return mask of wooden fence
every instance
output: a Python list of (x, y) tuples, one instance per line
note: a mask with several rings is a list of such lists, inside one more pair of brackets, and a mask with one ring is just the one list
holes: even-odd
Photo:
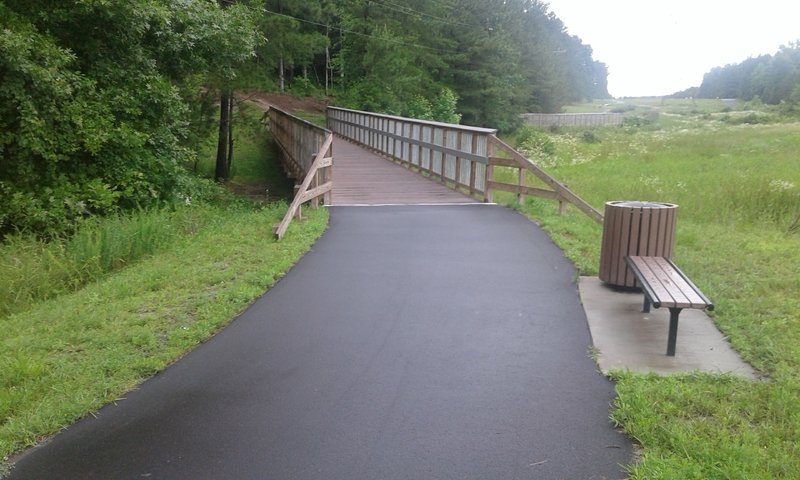
[(539, 127), (550, 127), (554, 126), (573, 127), (584, 127), (610, 125), (621, 125), (625, 117), (619, 113), (584, 113), (552, 114), (527, 113), (522, 115), (524, 122)]
[[(412, 119), (333, 107), (327, 109), (327, 120), (330, 131), (371, 149), (420, 172), (438, 179), (455, 189), (487, 202), (493, 202), (493, 191), (505, 191), (517, 194), (517, 199), (521, 202), (524, 195), (541, 197), (559, 201), (563, 212), (565, 203), (571, 203), (595, 221), (602, 223), (603, 215), (565, 186), (496, 136), (496, 130)], [(518, 182), (511, 184), (494, 180), (495, 166), (516, 169)], [(550, 189), (527, 186), (527, 171), (532, 173)]]
[(268, 116), (273, 139), (279, 148), (284, 167), (292, 178), (303, 179), (299, 186), (295, 187), (295, 195), (283, 220), (273, 227), (273, 233), (279, 240), (283, 237), (292, 218), (300, 218), (302, 214), (301, 205), (310, 201), (313, 208), (319, 207), (319, 198), (323, 197), (323, 204), (330, 204), (332, 185), (332, 148), (333, 134), (329, 131), (274, 107), (269, 107)]
[(483, 194), (485, 190), (486, 168), (489, 157), (489, 140), (497, 130), (427, 121), (332, 107), (327, 109), (327, 125), (331, 131), (397, 161), (449, 184), (455, 188), (467, 190), (470, 195)]

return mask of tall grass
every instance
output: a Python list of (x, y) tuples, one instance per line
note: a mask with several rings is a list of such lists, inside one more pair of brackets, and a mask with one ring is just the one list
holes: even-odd
[(209, 221), (207, 210), (193, 207), (184, 207), (174, 210), (161, 210), (141, 211), (85, 222), (72, 237), (46, 242), (31, 236), (12, 236), (0, 245), (0, 317), (24, 310), (34, 304), (75, 290), (105, 275), (153, 254), (182, 237), (197, 231)]

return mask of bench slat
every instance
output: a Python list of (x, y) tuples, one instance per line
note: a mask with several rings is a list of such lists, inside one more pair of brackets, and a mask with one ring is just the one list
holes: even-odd
[(652, 270), (651, 266), (640, 257), (631, 256), (629, 257), (639, 271), (642, 276), (649, 286), (653, 296), (652, 300), (656, 308), (660, 308), (662, 306), (672, 306), (674, 299), (672, 295), (664, 286), (659, 279), (657, 273)]
[(709, 311), (714, 310), (714, 305), (692, 281), (688, 277), (680, 268), (678, 268), (672, 260), (666, 257), (665, 260), (674, 270), (677, 274), (681, 276), (686, 283), (693, 291), (697, 296), (699, 298), (700, 304), (699, 308), (705, 308), (709, 310)]
[(673, 262), (663, 257), (651, 257), (629, 256), (630, 260), (648, 284), (655, 298), (652, 299), (656, 308), (662, 307), (673, 308), (706, 308), (713, 309), (713, 305)]
[(705, 308), (707, 303), (698, 293), (695, 286), (687, 281), (685, 277), (681, 275), (679, 270), (665, 258), (661, 257), (655, 257), (654, 261), (664, 273), (665, 277), (669, 279), (676, 287), (680, 289), (682, 295), (688, 303), (685, 308)]
[[(644, 260), (646, 267), (653, 273), (655, 280), (660, 284), (662, 288), (668, 292), (669, 298), (662, 299), (661, 303), (662, 307), (673, 308), (684, 308), (691, 307), (691, 302), (686, 296), (681, 288), (681, 284), (676, 284), (673, 279), (660, 263), (656, 261), (658, 257), (651, 257)], [(648, 281), (654, 281), (648, 278)]]

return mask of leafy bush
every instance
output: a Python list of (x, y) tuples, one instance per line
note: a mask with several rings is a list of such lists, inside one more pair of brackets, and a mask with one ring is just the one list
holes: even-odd
[(460, 123), (461, 115), (455, 111), (458, 99), (457, 95), (450, 89), (445, 87), (436, 95), (430, 99), (420, 94), (413, 96), (411, 100), (405, 105), (402, 111), (402, 115), (411, 118), (437, 121), (447, 123), (456, 124)]
[(600, 143), (601, 142), (600, 138), (593, 132), (588, 130), (581, 133), (581, 140), (586, 143), (590, 143), (591, 144), (596, 143)]
[(434, 96), (431, 102), (431, 117), (435, 120), (447, 123), (458, 124), (461, 119), (461, 114), (456, 112), (458, 97), (454, 91), (446, 87), (441, 89), (438, 95)]
[(519, 129), (516, 137), (515, 148), (531, 160), (547, 160), (554, 156), (556, 152), (555, 144), (547, 134), (531, 126), (527, 125)]
[(632, 111), (636, 108), (634, 105), (628, 104), (623, 104), (610, 109), (611, 113), (625, 113), (631, 111)]
[(753, 125), (758, 124), (770, 123), (774, 120), (770, 115), (754, 112), (748, 112), (743, 115), (731, 115), (727, 114), (722, 117), (722, 122), (732, 125), (736, 125), (749, 124)]
[(289, 90), (293, 95), (305, 97), (308, 96), (314, 96), (319, 94), (319, 90), (315, 84), (306, 76), (300, 76), (294, 78), (290, 86)]
[(202, 118), (211, 113), (206, 102), (198, 102), (200, 82), (220, 82), (233, 77), (231, 67), (251, 55), (258, 37), (245, 7), (219, 8), (218, 4), (193, 0), (178, 3), (133, 1), (123, 2), (87, 2), (47, 4), (15, 1), (0, 2), (0, 188), (4, 200), (0, 206), (0, 237), (17, 231), (37, 233), (47, 237), (73, 232), (82, 219), (126, 209), (149, 208), (171, 202), (183, 167), (192, 164), (197, 140), (210, 125)]
[(623, 117), (623, 127), (636, 128), (654, 125), (658, 121), (659, 117), (659, 113), (656, 111), (648, 111), (640, 115), (631, 115)]

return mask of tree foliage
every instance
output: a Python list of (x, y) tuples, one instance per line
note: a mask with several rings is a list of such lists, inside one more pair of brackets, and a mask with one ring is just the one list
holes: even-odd
[(216, 4), (202, 0), (134, 0), (123, 2), (103, 2), (80, 0), (60, 2), (7, 0), (0, 4), (0, 194), (0, 234), (16, 229), (55, 233), (66, 231), (77, 219), (122, 208), (144, 207), (171, 200), (179, 193), (181, 166), (191, 163), (198, 128), (209, 124), (191, 120), (202, 84), (233, 77), (233, 64), (250, 56), (259, 37), (245, 8), (220, 9)]
[(783, 47), (773, 55), (766, 55), (750, 58), (738, 64), (733, 64), (715, 68), (706, 74), (701, 85), (698, 90), (697, 95), (702, 98), (737, 98), (747, 100), (757, 98), (768, 104), (779, 104), (783, 102), (793, 105), (797, 105), (797, 97), (800, 93), (800, 43), (793, 43)]
[(457, 99), (454, 109), (442, 113), (441, 121), (459, 116), (465, 123), (507, 129), (516, 127), (521, 112), (559, 111), (564, 104), (578, 100), (608, 97), (605, 65), (592, 59), (592, 50), (577, 37), (568, 34), (563, 23), (549, 11), (546, 3), (535, 0), (411, 0), (403, 2), (380, 0), (303, 1), (273, 0), (267, 2), (265, 25), (283, 25), (268, 32), (269, 44), (264, 49), (273, 51), (272, 57), (262, 56), (274, 78), (279, 76), (280, 67), (275, 54), (284, 45), (303, 46), (303, 51), (316, 54), (301, 59), (284, 52), (284, 66), (288, 80), (301, 78), (319, 83), (330, 74), (336, 83), (337, 101), (345, 106), (402, 115), (431, 115), (426, 103), (445, 104), (453, 93)]

